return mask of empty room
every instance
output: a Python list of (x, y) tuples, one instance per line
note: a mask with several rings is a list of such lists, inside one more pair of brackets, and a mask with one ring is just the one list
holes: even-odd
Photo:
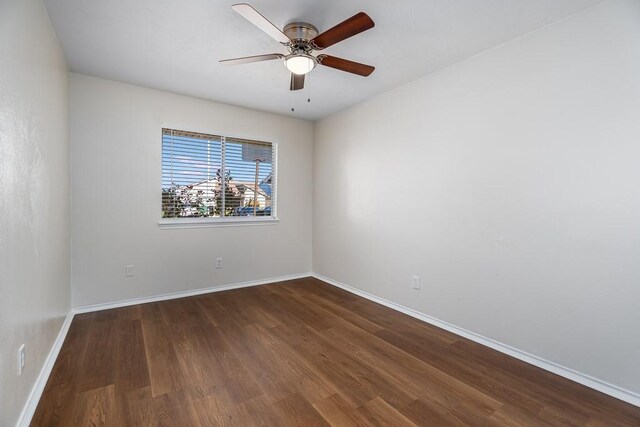
[(404, 1), (220, 0), (0, 0), (0, 426), (640, 426), (640, 0), (408, 0)]

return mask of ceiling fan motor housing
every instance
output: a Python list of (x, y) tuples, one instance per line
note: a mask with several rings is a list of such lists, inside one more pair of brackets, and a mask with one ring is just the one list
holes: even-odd
[(318, 31), (316, 27), (311, 24), (302, 22), (294, 22), (286, 25), (283, 30), (284, 34), (291, 40), (291, 49), (293, 54), (296, 51), (301, 51), (308, 53), (315, 49), (311, 42), (314, 37), (318, 35)]

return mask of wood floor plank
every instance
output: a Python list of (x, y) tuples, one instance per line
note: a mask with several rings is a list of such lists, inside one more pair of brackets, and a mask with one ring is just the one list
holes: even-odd
[(364, 330), (370, 333), (378, 332), (384, 330), (382, 326), (370, 321), (365, 317), (361, 316), (345, 307), (332, 302), (316, 295), (300, 295), (318, 307), (320, 307), (333, 315), (341, 319), (351, 323), (356, 327)]
[(180, 369), (192, 391), (198, 390), (206, 395), (204, 390), (215, 391), (224, 388), (224, 379), (219, 372), (219, 367), (212, 366), (215, 361), (213, 356), (206, 341), (206, 333), (203, 329), (204, 325), (184, 328), (177, 328), (173, 329), (173, 338), (172, 343), (175, 356), (179, 362)]
[(272, 287), (275, 289), (284, 288), (296, 291), (303, 289), (306, 295), (316, 295), (334, 303), (341, 305), (346, 305), (351, 302), (359, 301), (361, 298), (340, 288), (329, 286), (325, 283), (312, 277), (292, 281), (280, 283)]
[(336, 392), (337, 388), (329, 379), (316, 370), (298, 353), (269, 329), (256, 325), (251, 325), (244, 328), (248, 339), (258, 344), (262, 350), (261, 355), (275, 367), (274, 375), (281, 376), (284, 381), (283, 385), (285, 397), (293, 393), (297, 393), (305, 397), (307, 401), (312, 403), (322, 399)]
[[(359, 337), (344, 328), (342, 332), (342, 338), (337, 334), (330, 335), (333, 341), (337, 342), (371, 366), (378, 368), (380, 375), (390, 377), (389, 381), (397, 381), (398, 387), (404, 386), (405, 390), (413, 397), (410, 402), (419, 397), (423, 399), (436, 402), (443, 406), (453, 409), (458, 406), (463, 404), (477, 412), (489, 415), (497, 408), (503, 406), (501, 402), (449, 373), (417, 359), (399, 349), (389, 345), (374, 335), (366, 337)], [(408, 402), (396, 402), (392, 396), (384, 392), (380, 394), (389, 402), (401, 406)]]
[(369, 424), (366, 419), (366, 417), (356, 410), (338, 393), (337, 393), (317, 402), (313, 406), (331, 426), (359, 427), (368, 426)]
[(181, 390), (173, 392), (169, 392), (153, 398), (150, 393), (145, 394), (146, 397), (139, 400), (133, 406), (133, 422), (128, 425), (145, 427), (166, 426), (173, 426), (177, 427), (186, 426), (198, 426), (199, 423), (193, 401), (189, 400), (188, 393), (184, 390)]
[[(418, 379), (424, 374), (423, 384), (429, 384), (431, 388), (438, 388), (440, 396), (447, 397), (446, 389), (452, 384), (456, 386), (456, 390), (450, 390), (450, 394), (467, 393), (465, 400), (476, 403), (477, 407), (489, 414), (503, 404), (477, 389), (452, 377), (443, 371), (439, 371), (428, 363), (420, 363), (410, 355), (395, 347), (347, 323), (342, 318), (335, 318), (335, 327), (323, 333), (329, 336), (331, 342), (338, 343), (340, 348), (349, 348), (349, 353), (366, 362), (370, 366), (379, 368), (377, 373), (393, 382), (395, 377), (402, 378), (405, 385), (409, 384), (408, 389), (411, 389), (412, 379)], [(391, 401), (396, 397), (388, 394), (386, 398)], [(428, 382), (431, 380), (438, 380), (438, 384)], [(417, 367), (411, 371), (406, 369), (412, 366)], [(388, 372), (394, 372), (393, 376), (389, 377)], [(401, 404), (402, 402), (395, 401), (392, 403)], [(390, 389), (386, 386), (385, 391)], [(420, 392), (416, 389), (415, 394)]]
[(419, 321), (399, 312), (364, 299), (361, 299), (354, 302), (349, 303), (347, 307), (360, 315), (381, 326), (385, 329), (416, 338), (438, 342), (449, 345), (458, 341), (461, 338), (449, 332)]
[(210, 390), (206, 395), (198, 394), (193, 400), (193, 404), (199, 423), (204, 426), (224, 425), (223, 415), (231, 408), (234, 407), (233, 403), (225, 390)]
[(372, 425), (383, 426), (412, 427), (417, 427), (417, 425), (415, 424), (382, 398), (376, 396), (376, 398), (367, 403), (362, 407), (358, 409)]
[(158, 306), (149, 304), (143, 308), (143, 314), (142, 327), (146, 360), (148, 368), (151, 387), (153, 398), (169, 392), (178, 390), (184, 387), (183, 382), (185, 377), (183, 373), (175, 352), (172, 341), (174, 337), (169, 327), (162, 321), (162, 317)]
[(442, 427), (463, 426), (467, 424), (456, 418), (453, 413), (443, 406), (431, 402), (427, 402), (421, 399), (418, 399), (399, 409), (401, 413), (417, 425), (424, 426), (440, 426)]
[(640, 409), (357, 296), (312, 278), (272, 284), (78, 315), (74, 319), (30, 425), (37, 426), (99, 425), (132, 426), (309, 426), (318, 425), (349, 426), (523, 426), (640, 426)]
[(503, 382), (496, 380), (491, 373), (483, 370), (468, 359), (460, 358), (452, 351), (451, 346), (441, 345), (408, 339), (394, 332), (385, 330), (375, 333), (376, 337), (380, 338), (397, 348), (430, 365), (437, 369), (462, 380), (470, 386), (488, 396), (497, 402), (508, 403), (523, 407), (532, 412), (536, 412), (542, 409), (542, 404), (516, 388), (510, 387)]
[(223, 335), (218, 329), (211, 325), (206, 325), (199, 328), (193, 328), (203, 345), (206, 345), (208, 350), (212, 357), (208, 358), (208, 368), (219, 376), (220, 380), (234, 403), (239, 403), (259, 396), (263, 393), (258, 385), (247, 369), (236, 355)]
[(69, 402), (73, 402), (75, 398), (75, 387), (66, 384), (62, 385), (50, 385), (48, 384), (41, 398), (37, 409), (31, 422), (31, 426), (44, 426), (53, 427), (73, 425), (74, 415), (73, 411), (75, 407)]
[[(150, 385), (150, 380), (148, 370), (141, 320), (136, 319), (134, 320), (120, 320), (116, 321), (115, 327), (114, 350), (116, 358), (115, 362), (115, 377), (114, 382), (122, 391), (127, 391), (145, 387)], [(124, 319), (131, 319), (127, 317)]]
[(311, 404), (300, 395), (296, 393), (290, 396), (275, 402), (274, 407), (278, 412), (281, 418), (284, 422), (282, 425), (306, 427), (319, 427), (330, 426), (327, 422), (316, 410)]
[(80, 315), (74, 318), (50, 375), (47, 386), (52, 387), (69, 383), (69, 378), (75, 375), (79, 372), (80, 366), (87, 347), (88, 336), (87, 329), (90, 327), (92, 316)]
[[(383, 392), (393, 394), (400, 400), (412, 401), (414, 397), (407, 395), (400, 389), (379, 376), (368, 366), (349, 356), (336, 347), (330, 344), (315, 331), (310, 330), (311, 338), (294, 346), (299, 353), (313, 364), (321, 375), (330, 378), (346, 399), (355, 407), (364, 404)], [(287, 336), (282, 328), (274, 328), (273, 331), (285, 340)]]
[(78, 391), (81, 392), (111, 385), (115, 383), (115, 363), (114, 358), (115, 326), (113, 321), (93, 321), (88, 325), (86, 333), (87, 337), (86, 346), (81, 363), (78, 368), (78, 372), (73, 373), (77, 376)]
[(160, 302), (158, 305), (160, 309), (160, 315), (166, 325), (174, 326), (176, 328), (187, 328), (193, 326), (199, 326), (209, 321), (206, 315), (201, 309), (198, 303), (198, 299), (192, 297), (190, 298), (186, 298)]
[(88, 314), (79, 315), (74, 318), (48, 380), (41, 401), (42, 408), (37, 410), (32, 421), (32, 425), (49, 426), (53, 427), (71, 425), (73, 421), (73, 406), (68, 403), (73, 402), (79, 382), (72, 380), (78, 375), (87, 346), (88, 337), (87, 330), (94, 317), (92, 312)]
[(73, 425), (78, 426), (110, 426), (118, 424), (117, 419), (118, 415), (115, 410), (115, 387), (113, 384), (108, 386), (95, 389), (79, 393), (75, 396), (74, 411), (75, 415)]
[(640, 425), (640, 412), (638, 408), (625, 402), (610, 397), (599, 392), (503, 354), (482, 345), (466, 340), (462, 340), (451, 345), (458, 349), (464, 349), (463, 354), (469, 362), (481, 364), (490, 373), (513, 389), (517, 389), (538, 401), (542, 406), (553, 408), (582, 417), (600, 414), (604, 417), (622, 421), (626, 425)]
[(223, 335), (231, 348), (263, 392), (271, 395), (273, 399), (278, 399), (290, 394), (291, 386), (289, 380), (288, 370), (284, 370), (279, 358), (274, 359), (269, 352), (265, 352), (259, 343), (250, 337), (242, 323), (234, 322), (232, 315), (226, 312), (225, 308), (216, 301), (210, 299), (202, 303), (203, 309), (225, 318), (225, 322), (216, 322), (216, 327)]

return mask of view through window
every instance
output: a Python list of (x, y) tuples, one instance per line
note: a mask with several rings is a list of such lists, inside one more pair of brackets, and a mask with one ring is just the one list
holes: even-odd
[(275, 156), (274, 143), (247, 140), (172, 129), (162, 129), (162, 218), (184, 218), (207, 217), (219, 218), (258, 217), (275, 217), (275, 179), (273, 166)]

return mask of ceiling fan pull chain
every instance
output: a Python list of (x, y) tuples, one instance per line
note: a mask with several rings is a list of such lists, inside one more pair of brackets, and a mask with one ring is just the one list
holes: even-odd
[(311, 101), (310, 84), (311, 76), (309, 75), (307, 75), (307, 87), (308, 97), (307, 102), (310, 103)]
[(295, 112), (294, 103), (293, 91), (290, 91), (291, 97), (291, 111), (294, 112)]

